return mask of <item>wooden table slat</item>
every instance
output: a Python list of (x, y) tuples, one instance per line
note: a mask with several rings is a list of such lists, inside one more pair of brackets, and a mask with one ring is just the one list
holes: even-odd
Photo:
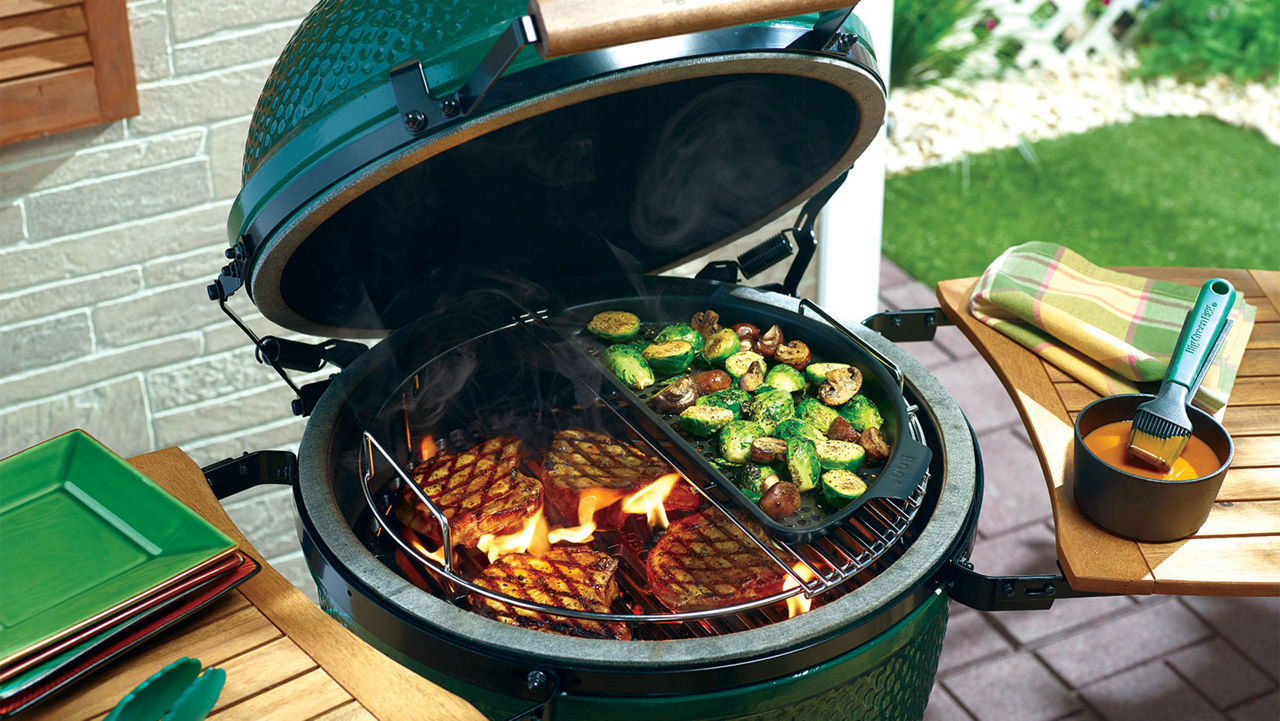
[(322, 669), (318, 668), (292, 679), (259, 692), (233, 705), (216, 707), (208, 718), (214, 721), (295, 721), (299, 719), (308, 719), (342, 706), (351, 702), (351, 696)]
[(309, 721), (371, 721), (376, 718), (356, 702), (354, 701), (322, 714)]
[(257, 694), (264, 688), (284, 683), (293, 678), (318, 668), (315, 662), (285, 636), (259, 647), (255, 648), (219, 664), (226, 673), (226, 683), (215, 707), (214, 712)]
[(974, 278), (940, 282), (936, 292), (944, 310), (991, 365), (1013, 398), (1040, 458), (1051, 496), (1060, 562), (1072, 586), (1081, 590), (1121, 593), (1191, 593), (1225, 595), (1280, 595), (1280, 352), (1280, 301), (1280, 273), (1241, 270), (1136, 268), (1122, 270), (1197, 286), (1210, 277), (1227, 277), (1259, 307), (1263, 322), (1255, 323), (1224, 420), (1236, 443), (1236, 456), (1209, 520), (1197, 535), (1172, 544), (1141, 544), (1109, 534), (1082, 517), (1068, 490), (1073, 418), (1078, 410), (1099, 396), (1023, 347), (973, 318), (966, 309)]
[(0, 47), (11, 48), (31, 43), (84, 33), (86, 29), (84, 11), (80, 6), (69, 6), (36, 13), (11, 17), (0, 18)]

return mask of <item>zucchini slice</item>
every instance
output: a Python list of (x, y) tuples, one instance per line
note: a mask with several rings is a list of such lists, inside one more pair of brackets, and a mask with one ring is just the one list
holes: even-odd
[(854, 472), (843, 470), (829, 470), (821, 474), (823, 496), (827, 503), (836, 508), (843, 508), (866, 492), (867, 487), (864, 481)]
[(835, 440), (823, 440), (815, 444), (821, 466), (825, 470), (836, 470), (855, 471), (862, 465), (866, 454), (864, 448), (857, 443)]
[(587, 331), (611, 343), (619, 343), (627, 341), (633, 338), (638, 334), (640, 327), (640, 320), (635, 314), (623, 311), (607, 311), (596, 314), (587, 325)]

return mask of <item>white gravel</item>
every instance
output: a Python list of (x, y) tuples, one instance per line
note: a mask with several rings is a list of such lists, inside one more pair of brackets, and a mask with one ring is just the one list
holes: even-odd
[(892, 174), (950, 162), (970, 154), (1083, 131), (1146, 116), (1211, 116), (1236, 126), (1257, 129), (1271, 142), (1280, 145), (1280, 87), (1256, 83), (1238, 84), (1221, 75), (1199, 87), (1165, 78), (1149, 83), (1128, 79), (1128, 70), (1137, 64), (1132, 52), (1122, 56), (1077, 59), (1057, 68), (1032, 68), (1008, 77), (965, 82), (953, 81), (944, 86), (893, 90), (889, 104), (887, 171)]

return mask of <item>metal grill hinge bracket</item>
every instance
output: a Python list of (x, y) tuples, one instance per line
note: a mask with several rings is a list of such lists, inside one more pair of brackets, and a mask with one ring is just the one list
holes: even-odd
[(951, 321), (940, 308), (930, 308), (887, 311), (870, 316), (863, 321), (863, 325), (879, 333), (887, 339), (894, 342), (933, 341), (938, 326), (952, 325)]
[(1115, 595), (1111, 594), (1079, 591), (1072, 588), (1064, 575), (988, 576), (975, 571), (972, 563), (965, 559), (955, 559), (948, 564), (943, 573), (948, 595), (954, 600), (975, 609), (985, 611), (1036, 610), (1048, 609), (1056, 599)]
[(298, 479), (298, 464), (296, 455), (288, 451), (269, 450), (243, 454), (237, 458), (228, 458), (201, 468), (208, 484), (219, 500), (259, 485), (276, 484), (294, 485)]

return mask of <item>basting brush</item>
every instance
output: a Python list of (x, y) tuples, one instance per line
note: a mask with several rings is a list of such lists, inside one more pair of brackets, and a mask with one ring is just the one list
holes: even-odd
[(1191, 425), (1186, 409), (1226, 334), (1230, 322), (1227, 317), (1235, 296), (1234, 288), (1226, 279), (1214, 278), (1205, 283), (1185, 320), (1160, 389), (1155, 398), (1138, 406), (1133, 419), (1128, 451), (1131, 457), (1159, 469), (1168, 470), (1181, 454), (1191, 434)]

